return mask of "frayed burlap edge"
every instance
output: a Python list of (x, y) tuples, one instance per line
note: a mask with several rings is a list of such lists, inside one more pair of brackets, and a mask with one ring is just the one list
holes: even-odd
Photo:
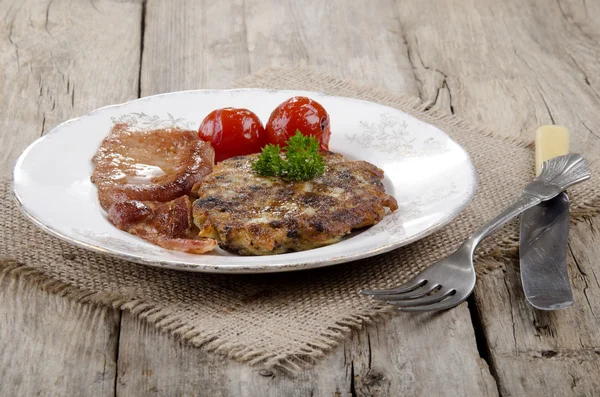
[(379, 305), (368, 313), (362, 313), (347, 317), (337, 322), (335, 326), (330, 328), (329, 333), (316, 336), (304, 354), (291, 356), (278, 355), (250, 347), (229, 343), (220, 339), (218, 333), (208, 333), (190, 332), (190, 327), (169, 309), (159, 307), (157, 303), (146, 299), (138, 299), (116, 293), (91, 292), (55, 279), (38, 269), (12, 260), (0, 260), (0, 286), (10, 279), (14, 282), (20, 281), (36, 287), (45, 292), (72, 300), (78, 303), (107, 307), (130, 312), (134, 316), (153, 326), (158, 330), (172, 335), (179, 341), (201, 349), (208, 353), (218, 354), (222, 357), (251, 365), (282, 372), (293, 376), (302, 370), (312, 366), (334, 348), (354, 330), (359, 330), (365, 325), (390, 317), (394, 311), (390, 306)]
[[(121, 295), (119, 292), (111, 293), (90, 292), (53, 278), (38, 269), (10, 260), (0, 260), (0, 284), (10, 277), (37, 285), (44, 291), (74, 300), (86, 304), (109, 306), (115, 309), (126, 310), (161, 331), (170, 333), (183, 342), (199, 348), (209, 353), (214, 353), (239, 362), (260, 366), (293, 374), (312, 365), (334, 348), (353, 330), (361, 329), (365, 324), (379, 321), (390, 316), (394, 309), (385, 305), (375, 305), (366, 312), (351, 315), (339, 321), (325, 333), (314, 337), (314, 341), (302, 355), (286, 356), (274, 354), (254, 348), (226, 342), (220, 339), (218, 333), (202, 333), (193, 331), (174, 313), (167, 309), (159, 307), (158, 302)], [(356, 92), (359, 99), (376, 102), (399, 108), (426, 122), (439, 126), (443, 129), (444, 125), (510, 142), (521, 147), (531, 147), (532, 143), (516, 137), (501, 136), (484, 126), (468, 121), (434, 108), (432, 104), (424, 104), (419, 98), (391, 94), (380, 89), (363, 87), (337, 78), (326, 73), (302, 66), (292, 68), (269, 68), (236, 82), (233, 87), (265, 87), (263, 79), (276, 75), (281, 84), (280, 89), (301, 89), (305, 88), (296, 86), (295, 76), (299, 74), (307, 75), (337, 89), (343, 89)], [(518, 243), (518, 238), (510, 236), (495, 241), (495, 248), (479, 253), (478, 257), (486, 256), (477, 270), (486, 274), (485, 268), (498, 268), (498, 259), (514, 254)], [(572, 214), (572, 221), (576, 222), (590, 218), (600, 213), (600, 199), (588, 200), (579, 203), (582, 210)], [(596, 189), (591, 189), (589, 196), (599, 195)], [(285, 78), (289, 78), (289, 85), (285, 83)], [(593, 164), (600, 163), (592, 159)], [(486, 260), (491, 266), (485, 265)]]

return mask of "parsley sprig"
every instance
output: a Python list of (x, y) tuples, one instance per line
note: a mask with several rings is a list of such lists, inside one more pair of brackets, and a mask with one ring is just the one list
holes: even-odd
[(262, 176), (276, 176), (295, 181), (305, 181), (324, 174), (324, 163), (323, 158), (319, 153), (319, 143), (313, 136), (304, 136), (297, 130), (295, 135), (288, 140), (283, 150), (285, 153), (285, 159), (281, 155), (282, 149), (277, 145), (270, 144), (264, 147), (260, 156), (252, 165), (253, 170)]

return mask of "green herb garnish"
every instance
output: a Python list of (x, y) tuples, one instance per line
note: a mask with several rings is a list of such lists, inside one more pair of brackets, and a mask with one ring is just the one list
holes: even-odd
[(277, 145), (270, 144), (264, 147), (257, 161), (252, 164), (253, 170), (262, 176), (278, 176), (286, 179), (298, 181), (303, 181), (311, 179), (324, 173), (324, 165), (323, 158), (319, 153), (319, 143), (313, 136), (304, 136), (297, 130), (295, 135), (288, 140), (283, 150), (285, 151), (285, 159), (281, 155), (281, 148)]
[(262, 149), (262, 152), (257, 161), (252, 164), (252, 167), (254, 171), (263, 176), (282, 176), (284, 172), (284, 168), (287, 162), (281, 158), (279, 145), (269, 144)]

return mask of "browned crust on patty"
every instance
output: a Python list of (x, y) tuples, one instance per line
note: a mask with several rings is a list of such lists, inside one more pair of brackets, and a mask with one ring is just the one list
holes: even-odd
[(251, 165), (258, 155), (242, 156), (224, 161), (216, 165), (212, 173), (202, 181), (198, 191), (199, 197), (193, 204), (194, 221), (201, 231), (199, 235), (217, 239), (223, 248), (242, 255), (262, 255), (304, 250), (335, 243), (352, 230), (375, 224), (383, 218), (386, 207), (393, 211), (397, 209), (396, 200), (384, 192), (383, 171), (368, 162), (348, 160), (339, 154), (328, 152), (324, 154), (326, 168), (324, 175), (306, 182), (287, 182), (279, 178), (261, 177), (252, 172)]

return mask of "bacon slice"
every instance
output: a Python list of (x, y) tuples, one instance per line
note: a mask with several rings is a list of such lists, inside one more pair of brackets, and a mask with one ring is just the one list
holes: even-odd
[(132, 200), (114, 203), (111, 207), (108, 214), (109, 221), (119, 228), (149, 241), (164, 248), (196, 254), (200, 254), (213, 250), (217, 245), (216, 239), (208, 238), (197, 238), (199, 231), (193, 222), (192, 211), (192, 206), (190, 198), (186, 195), (166, 203), (152, 202), (143, 202)]
[(125, 124), (117, 124), (102, 144), (92, 160), (95, 166), (91, 181), (97, 185), (100, 204), (108, 213), (108, 220), (120, 229), (145, 239), (164, 248), (198, 254), (207, 252), (218, 246), (215, 239), (198, 237), (198, 230), (192, 219), (192, 207), (189, 195), (212, 170), (214, 161), (214, 150), (210, 144), (197, 138), (196, 132), (177, 129), (163, 129), (147, 131), (132, 130)]

